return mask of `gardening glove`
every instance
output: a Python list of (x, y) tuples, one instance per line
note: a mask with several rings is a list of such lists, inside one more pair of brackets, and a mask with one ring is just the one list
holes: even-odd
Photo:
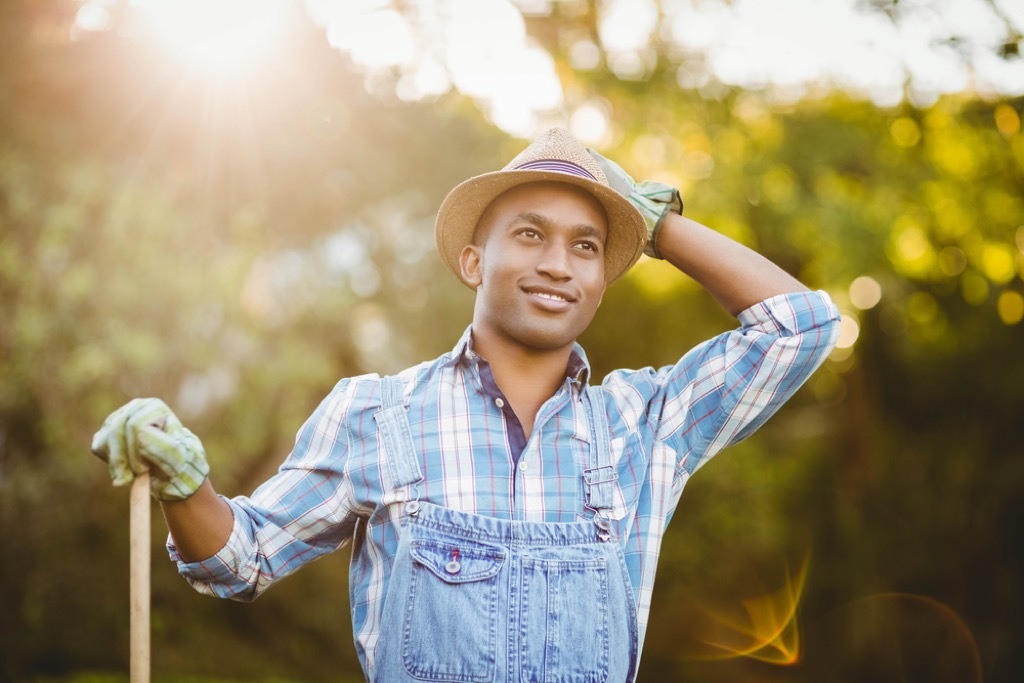
[(662, 223), (669, 212), (682, 214), (683, 202), (677, 189), (662, 183), (651, 181), (636, 182), (616, 163), (604, 157), (592, 149), (587, 150), (604, 172), (612, 188), (628, 199), (633, 206), (638, 209), (647, 224), (648, 232), (648, 241), (644, 253), (654, 258), (661, 258), (656, 247), (657, 235)]
[(91, 448), (93, 453), (106, 462), (114, 485), (119, 486), (132, 482), (136, 474), (149, 471), (151, 494), (160, 501), (173, 501), (184, 500), (196, 492), (208, 476), (209, 468), (201, 442), (195, 435), (185, 428), (164, 402), (155, 398), (133, 400), (112, 413), (93, 437)]

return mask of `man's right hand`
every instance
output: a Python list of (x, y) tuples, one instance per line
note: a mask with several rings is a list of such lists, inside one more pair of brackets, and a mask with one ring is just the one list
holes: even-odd
[(163, 401), (155, 398), (133, 400), (112, 413), (93, 437), (91, 448), (93, 453), (107, 463), (114, 485), (123, 485), (132, 481), (136, 474), (149, 470), (152, 496), (161, 501), (179, 501), (191, 497), (201, 486), (209, 474), (209, 468), (202, 443), (194, 434), (184, 427), (175, 415)]

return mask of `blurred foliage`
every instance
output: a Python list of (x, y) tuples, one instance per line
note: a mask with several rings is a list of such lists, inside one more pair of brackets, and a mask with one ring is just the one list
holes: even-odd
[[(127, 669), (127, 494), (111, 489), (103, 467), (88, 454), (89, 439), (106, 414), (132, 396), (161, 395), (205, 441), (220, 491), (246, 494), (276, 468), (304, 419), (341, 376), (398, 369), (449, 349), (470, 320), (472, 298), (433, 254), (433, 214), (447, 190), (470, 175), (500, 167), (523, 145), (494, 129), (473, 102), (455, 93), (412, 104), (368, 84), (298, 11), (288, 26), (288, 56), (249, 79), (213, 82), (167, 63), (137, 35), (113, 31), (66, 40), (78, 3), (18, 1), (0, 4), (0, 626), (0, 681), (124, 680)], [(836, 299), (847, 320), (845, 343), (794, 400), (760, 432), (705, 468), (685, 492), (665, 545), (640, 679), (717, 681), (1010, 680), (1023, 668), (1024, 555), (1014, 535), (1024, 522), (1022, 275), (1024, 271), (1024, 139), (1019, 128), (1024, 101), (947, 97), (927, 108), (882, 108), (835, 93), (780, 105), (766, 93), (715, 86), (681, 90), (671, 53), (664, 52), (643, 81), (620, 80), (605, 68), (573, 69), (564, 38), (593, 31), (593, 15), (558, 11), (530, 18), (529, 30), (553, 53), (570, 112), (589, 106), (606, 113), (610, 125), (603, 150), (637, 175), (678, 183), (690, 215), (759, 250)], [(359, 681), (346, 605), (347, 550), (315, 563), (250, 606), (212, 600), (189, 591), (168, 561), (153, 563), (154, 680)], [(598, 318), (582, 340), (599, 376), (613, 368), (670, 362), (692, 345), (734, 324), (694, 283), (661, 262), (645, 260), (608, 292)], [(712, 627), (744, 605), (751, 621), (779, 619), (779, 606), (759, 601), (796, 577), (798, 581), (799, 654), (789, 667), (751, 656), (706, 657)], [(854, 282), (878, 285), (881, 298), (866, 305)]]

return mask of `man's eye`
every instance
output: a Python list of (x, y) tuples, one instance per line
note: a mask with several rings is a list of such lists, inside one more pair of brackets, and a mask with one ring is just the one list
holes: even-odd
[(518, 234), (525, 237), (531, 238), (535, 238), (539, 237), (539, 233), (535, 229), (529, 228), (525, 228), (520, 230)]
[(578, 247), (584, 250), (589, 251), (598, 252), (600, 247), (594, 242), (585, 241), (578, 243)]

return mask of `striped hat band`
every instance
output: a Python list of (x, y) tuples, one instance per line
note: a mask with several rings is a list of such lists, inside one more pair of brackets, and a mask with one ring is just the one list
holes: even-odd
[(584, 168), (569, 161), (556, 159), (539, 159), (515, 166), (515, 170), (535, 170), (550, 171), (570, 174), (586, 178), (595, 182), (599, 182), (595, 176)]

